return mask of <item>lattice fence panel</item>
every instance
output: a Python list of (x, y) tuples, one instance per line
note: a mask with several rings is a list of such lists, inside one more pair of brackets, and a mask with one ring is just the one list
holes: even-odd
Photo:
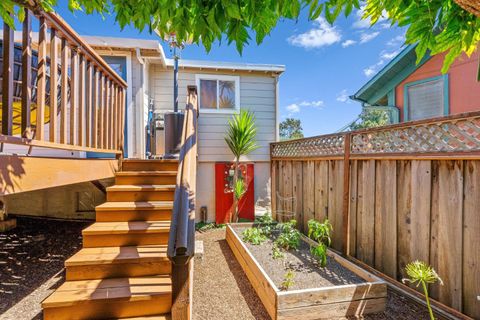
[(340, 134), (338, 135), (328, 135), (296, 140), (274, 144), (272, 148), (272, 158), (303, 158), (314, 157), (344, 155), (345, 134)]
[(450, 152), (480, 151), (480, 116), (468, 118), (454, 119), (448, 121), (431, 123), (419, 124), (406, 127), (398, 127), (390, 129), (369, 131), (352, 134), (351, 154), (373, 154), (396, 153), (427, 153)]

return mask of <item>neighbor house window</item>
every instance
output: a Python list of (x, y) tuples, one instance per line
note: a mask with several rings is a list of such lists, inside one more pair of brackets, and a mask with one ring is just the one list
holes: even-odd
[(448, 115), (448, 77), (447, 75), (423, 80), (405, 84), (405, 120), (415, 120), (438, 117), (445, 115)]
[(235, 76), (211, 75), (202, 75), (196, 75), (196, 80), (199, 93), (199, 101), (200, 109), (204, 111), (219, 112), (231, 112), (239, 109), (239, 77)]

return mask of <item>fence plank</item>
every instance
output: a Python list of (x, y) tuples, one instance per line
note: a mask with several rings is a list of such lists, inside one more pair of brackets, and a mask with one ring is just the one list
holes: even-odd
[(39, 46), (38, 52), (37, 95), (37, 100), (36, 102), (37, 106), (35, 134), (35, 138), (41, 141), (45, 139), (45, 131), (44, 127), (45, 115), (45, 108), (46, 78), (47, 68), (46, 64), (47, 60), (46, 58), (47, 54), (47, 25), (46, 21), (44, 17), (40, 17), (39, 22)]
[(294, 218), (293, 204), (292, 175), (292, 161), (285, 161), (283, 172), (283, 177), (284, 191), (283, 189), (284, 204), (283, 221), (288, 221)]
[(314, 190), (315, 194), (314, 197), (315, 205), (314, 203), (315, 219), (318, 221), (324, 221), (328, 216), (328, 176), (329, 162), (327, 161), (317, 160), (319, 161), (315, 161), (314, 167), (315, 173), (315, 183)]
[(350, 222), (349, 220), (350, 226), (350, 250), (349, 255), (356, 256), (356, 249), (357, 227), (357, 215), (358, 193), (357, 195), (358, 189), (358, 161), (351, 161), (350, 176), (350, 199), (349, 210)]
[(306, 161), (303, 165), (303, 191), (304, 189), (302, 200), (303, 198), (303, 224), (306, 228), (309, 219), (313, 219), (315, 216), (314, 212), (315, 208), (315, 204), (314, 191), (315, 180), (314, 161)]
[(434, 230), (432, 230), (432, 239), (436, 239), (432, 248), (436, 253), (432, 254), (433, 258), (432, 264), (443, 280), (444, 286), (438, 284), (432, 285), (432, 291), (439, 301), (460, 311), (462, 310), (462, 276), (461, 271), (457, 268), (462, 260), (462, 222), (463, 172), (463, 161), (447, 160), (445, 161), (440, 161), (438, 165), (438, 219)]
[(344, 195), (343, 191), (344, 167), (344, 160), (331, 160), (329, 163), (329, 176), (328, 181), (329, 185), (328, 190), (329, 190), (328, 199), (328, 217), (333, 227), (332, 240), (332, 247), (337, 250), (344, 252), (344, 245), (343, 226), (344, 222), (343, 217), (343, 199)]
[[(306, 231), (306, 226), (303, 221), (303, 168), (302, 161), (294, 161), (292, 168), (292, 180), (293, 203), (293, 207), (295, 214), (295, 218), (297, 222), (297, 226), (299, 230)], [(309, 192), (307, 189), (305, 192)]]
[(477, 298), (480, 293), (480, 254), (478, 254), (480, 249), (480, 219), (479, 214), (480, 208), (479, 204), (480, 194), (480, 161), (468, 161), (465, 166), (464, 214), (463, 231), (463, 298), (464, 296), (463, 309), (464, 313), (475, 319), (480, 319), (480, 300)]
[(271, 199), (271, 214), (273, 219), (276, 220), (277, 214), (276, 216), (277, 204), (277, 198), (276, 193), (278, 189), (278, 161), (273, 160), (272, 159), (270, 163), (271, 169), (270, 167), (271, 173), (271, 185), (270, 189)]
[(32, 36), (32, 30), (31, 26), (32, 16), (28, 9), (24, 9), (25, 13), (25, 17), (23, 22), (22, 43), (22, 97), (21, 106), (22, 110), (21, 115), (21, 127), (22, 137), (28, 138), (32, 138), (31, 119), (32, 82), (32, 74), (31, 70), (32, 60), (32, 50), (31, 46)]
[[(415, 181), (416, 177), (412, 175), (412, 168), (410, 160), (400, 160), (397, 165), (397, 224), (398, 232), (397, 237), (398, 249), (397, 274), (399, 279), (407, 277), (406, 276), (404, 269), (407, 264), (412, 261), (412, 246), (411, 242), (412, 236), (412, 229), (415, 228), (411, 210), (412, 208), (412, 185)], [(415, 285), (407, 284), (413, 288), (417, 288)], [(427, 226), (430, 226), (430, 221), (428, 221)], [(429, 179), (428, 184), (432, 181)]]
[(377, 201), (375, 201), (375, 268), (393, 278), (396, 278), (397, 268), (397, 216), (396, 197), (397, 193), (396, 186), (396, 181), (397, 173), (395, 161), (385, 160), (387, 161), (377, 161), (376, 165), (375, 182), (375, 197)]
[(374, 266), (374, 227), (375, 219), (374, 215), (375, 193), (375, 160), (366, 160), (364, 161), (358, 161), (358, 195), (357, 218), (357, 258), (362, 261), (371, 266)]
[(68, 108), (68, 73), (69, 49), (66, 38), (62, 38), (61, 45), (61, 100), (60, 137), (60, 143), (67, 143), (67, 130)]

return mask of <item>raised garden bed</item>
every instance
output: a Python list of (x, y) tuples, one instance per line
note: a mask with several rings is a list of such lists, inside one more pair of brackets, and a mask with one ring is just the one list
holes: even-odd
[[(385, 310), (387, 291), (386, 282), (348, 261), (329, 249), (326, 268), (321, 268), (310, 255), (309, 246), (317, 243), (302, 235), (302, 242), (298, 250), (285, 251), (283, 259), (273, 259), (272, 255), (273, 239), (269, 239), (261, 245), (253, 245), (242, 241), (242, 232), (246, 229), (252, 227), (253, 223), (238, 223), (227, 225), (226, 240), (272, 319), (328, 319), (352, 316), (359, 316), (371, 313), (381, 312)], [(283, 276), (287, 270), (292, 270), (296, 273), (294, 284), (286, 290), (281, 290)]]

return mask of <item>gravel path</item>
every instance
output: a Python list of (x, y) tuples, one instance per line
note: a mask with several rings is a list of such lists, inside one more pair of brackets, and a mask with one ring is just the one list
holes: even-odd
[(90, 223), (28, 218), (17, 218), (17, 228), (5, 233), (0, 233), (0, 319), (41, 319), (41, 310), (40, 303), (46, 297), (59, 285), (63, 282), (63, 273), (64, 261), (81, 248), (81, 230)]
[[(203, 233), (197, 232), (196, 239), (204, 241), (204, 254), (203, 259), (196, 258), (194, 266), (194, 297), (193, 312), (195, 320), (226, 320), (270, 319), (267, 313), (225, 240), (225, 229), (214, 229)], [(375, 320), (387, 319), (418, 320), (429, 320), (428, 313), (425, 307), (389, 289), (388, 293), (387, 308), (385, 312), (364, 317), (364, 319)]]

